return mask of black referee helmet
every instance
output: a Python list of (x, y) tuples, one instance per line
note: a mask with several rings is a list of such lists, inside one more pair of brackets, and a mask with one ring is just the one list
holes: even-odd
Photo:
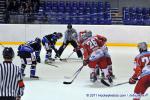
[(68, 29), (72, 29), (72, 24), (68, 24), (67, 27)]
[(12, 59), (14, 56), (14, 52), (12, 48), (10, 47), (5, 47), (3, 51), (3, 58), (6, 59)]

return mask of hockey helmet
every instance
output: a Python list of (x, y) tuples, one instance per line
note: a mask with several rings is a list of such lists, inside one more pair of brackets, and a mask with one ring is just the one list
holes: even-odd
[(59, 39), (63, 37), (62, 33), (58, 32), (56, 35), (58, 39), (59, 37)]
[(55, 34), (57, 34), (57, 32), (52, 33)]
[(36, 36), (35, 41), (40, 44), (41, 43), (41, 39), (37, 37)]
[(80, 32), (81, 37), (84, 41), (85, 40), (90, 37), (92, 37), (92, 32), (87, 30)]
[(67, 27), (68, 29), (72, 29), (72, 24), (68, 24)]
[(142, 51), (147, 51), (147, 43), (145, 42), (141, 42), (139, 43), (138, 44), (138, 48), (140, 53), (144, 52)]
[(92, 31), (88, 30), (86, 30), (86, 36), (89, 37), (87, 38), (92, 37)]
[(10, 47), (5, 47), (3, 51), (3, 58), (6, 59), (12, 59), (14, 56), (14, 52), (12, 48)]
[(83, 42), (88, 38), (86, 34), (88, 33), (86, 31), (82, 31), (78, 34), (81, 35), (79, 37), (79, 41), (82, 43)]

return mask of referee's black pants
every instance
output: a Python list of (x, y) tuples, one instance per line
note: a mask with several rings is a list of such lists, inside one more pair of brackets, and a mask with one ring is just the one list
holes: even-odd
[[(79, 47), (78, 46), (76, 42), (77, 41), (72, 40), (70, 41), (66, 41), (66, 43), (63, 43), (61, 47), (59, 48), (58, 52), (59, 56), (61, 56), (63, 51), (64, 51), (64, 50), (68, 45), (69, 43), (75, 48)], [(78, 57), (81, 58), (82, 58), (82, 54), (81, 50), (77, 50), (77, 52), (76, 52)]]
[(16, 97), (0, 97), (0, 100), (16, 100)]

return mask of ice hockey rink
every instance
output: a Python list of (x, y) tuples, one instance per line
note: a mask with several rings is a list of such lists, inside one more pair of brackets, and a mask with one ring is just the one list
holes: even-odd
[[(99, 80), (95, 83), (91, 83), (89, 79), (89, 77), (90, 69), (86, 66), (83, 68), (81, 72), (72, 84), (68, 84), (68, 85), (63, 84), (63, 81), (70, 81), (73, 79), (65, 79), (65, 76), (69, 76), (68, 77), (72, 76), (75, 71), (82, 66), (82, 61), (80, 60), (74, 60), (70, 59), (66, 62), (64, 62), (57, 60), (53, 63), (53, 65), (57, 65), (59, 67), (56, 67), (49, 65), (44, 64), (44, 59), (45, 53), (44, 48), (42, 48), (41, 55), (42, 63), (37, 64), (37, 75), (41, 78), (38, 80), (32, 80), (29, 78), (29, 74), (30, 66), (27, 66), (25, 73), (26, 73), (26, 77), (24, 78), (25, 84), (25, 88), (24, 95), (21, 100), (132, 100), (133, 98), (133, 93), (135, 85), (126, 84), (113, 87), (107, 87), (103, 85)], [(126, 82), (127, 82), (130, 77), (131, 75), (132, 77), (134, 62), (134, 58), (138, 53), (138, 51), (136, 47), (109, 47), (109, 52), (112, 58), (113, 66), (114, 73), (116, 77), (116, 79), (114, 79), (114, 85), (119, 83)], [(65, 49), (65, 50), (62, 55), (62, 58), (67, 58), (72, 52), (73, 48), (70, 46)], [(144, 97), (143, 95), (142, 100), (150, 100), (150, 89), (148, 89)], [(14, 63), (20, 65), (20, 61), (19, 57), (15, 56)], [(76, 53), (75, 53), (69, 58), (77, 58)], [(17, 46), (11, 46), (15, 50), (15, 54), (17, 51)], [(2, 52), (3, 48), (4, 47), (0, 46), (0, 52)], [(2, 55), (0, 58), (1, 62), (2, 60)]]

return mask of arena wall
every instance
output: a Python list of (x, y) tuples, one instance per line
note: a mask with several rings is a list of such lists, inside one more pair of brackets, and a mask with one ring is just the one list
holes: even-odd
[[(93, 32), (93, 36), (95, 34), (99, 34), (103, 35), (108, 38), (108, 45), (113, 46), (134, 46), (139, 42), (145, 41), (146, 42), (150, 43), (150, 26), (136, 26), (118, 25), (73, 25), (73, 29), (74, 27), (77, 31), (77, 32), (85, 30), (85, 29), (90, 30)], [(66, 29), (66, 25), (57, 25), (39, 24), (0, 24), (0, 43), (3, 44), (18, 44), (22, 43), (26, 41), (32, 40), (37, 37), (38, 37), (42, 38), (44, 35), (49, 34), (55, 32), (60, 32), (64, 33)], [(62, 39), (58, 41), (58, 45), (59, 44), (64, 40)]]

